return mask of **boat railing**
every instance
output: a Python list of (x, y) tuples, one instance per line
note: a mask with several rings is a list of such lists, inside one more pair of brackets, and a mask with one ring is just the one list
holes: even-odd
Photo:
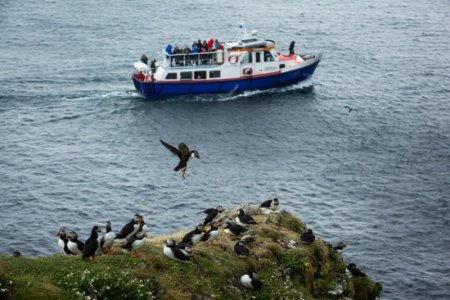
[(164, 63), (169, 66), (173, 68), (186, 68), (212, 66), (222, 65), (224, 62), (224, 51), (220, 49), (208, 52), (194, 53), (170, 54), (172, 55), (166, 54), (164, 58)]

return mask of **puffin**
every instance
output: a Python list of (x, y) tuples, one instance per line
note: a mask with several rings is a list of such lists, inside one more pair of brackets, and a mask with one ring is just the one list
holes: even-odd
[(249, 215), (245, 214), (243, 209), (239, 209), (239, 214), (236, 218), (236, 223), (239, 225), (243, 226), (247, 226), (251, 224), (256, 224), (255, 220)]
[(349, 113), (352, 111), (357, 111), (359, 110), (349, 107), (351, 106), (346, 105), (346, 106), (343, 107), (346, 108), (347, 108)]
[(126, 244), (121, 247), (125, 250), (130, 251), (133, 256), (138, 256), (137, 250), (141, 249), (144, 246), (145, 242), (144, 238), (147, 236), (147, 227), (144, 221), (142, 215), (141, 217), (141, 221), (139, 225), (138, 231), (132, 236), (128, 237), (126, 240)]
[(14, 251), (13, 252), (12, 256), (15, 257), (21, 257), (22, 255), (20, 251), (16, 250)]
[(106, 225), (105, 229), (106, 231), (105, 235), (103, 235), (99, 242), (99, 249), (101, 253), (108, 253), (113, 244), (116, 237), (116, 235), (113, 231), (112, 233), (112, 226), (110, 221), (106, 221)]
[(90, 237), (85, 241), (85, 243), (81, 259), (90, 259), (90, 260), (94, 259), (96, 251), (98, 250), (99, 246), (98, 237), (98, 233), (102, 231), (101, 230), (99, 226), (96, 225), (92, 227), (92, 228)]
[(234, 245), (233, 250), (235, 254), (239, 257), (244, 258), (248, 257), (250, 254), (250, 250), (246, 247), (246, 243), (244, 241), (240, 240)]
[(226, 222), (226, 224), (224, 228), (224, 232), (230, 235), (235, 236), (239, 236), (240, 234), (245, 232), (248, 231), (248, 228), (237, 224), (234, 224), (230, 222)]
[(218, 207), (214, 208), (207, 209), (204, 211), (207, 215), (203, 221), (202, 220), (202, 225), (204, 226), (210, 223), (221, 213), (225, 211), (225, 209), (221, 206), (216, 206)]
[(302, 233), (300, 236), (300, 241), (305, 244), (309, 244), (313, 243), (315, 239), (315, 235), (313, 233), (312, 229), (308, 229), (307, 232)]
[(69, 250), (69, 251), (76, 255), (80, 255), (83, 253), (84, 247), (84, 243), (78, 240), (78, 234), (74, 231), (72, 231), (67, 234), (68, 240), (67, 246)]
[(190, 256), (185, 254), (182, 250), (176, 247), (176, 242), (172, 239), (166, 240), (166, 244), (163, 250), (164, 255), (169, 258), (180, 262), (189, 262), (191, 258), (190, 257)]
[(352, 276), (355, 277), (366, 277), (367, 275), (355, 266), (357, 265), (353, 263), (351, 263), (347, 266), (347, 270), (349, 270)]
[(115, 236), (115, 239), (119, 239), (128, 238), (135, 235), (139, 229), (141, 224), (142, 216), (138, 214), (135, 214), (132, 219), (132, 220), (122, 227), (121, 231)]
[(179, 158), (179, 162), (178, 164), (174, 169), (174, 171), (180, 171), (181, 169), (182, 174), (182, 178), (185, 179), (185, 175), (187, 167), (187, 164), (190, 159), (194, 157), (198, 159), (200, 158), (199, 152), (196, 150), (190, 150), (188, 146), (186, 144), (182, 143), (178, 144), (178, 149), (160, 139), (160, 142), (170, 151)]
[(219, 229), (216, 223), (213, 223), (208, 231), (202, 235), (201, 240), (207, 244), (214, 242), (212, 241), (219, 237), (220, 233)]
[(246, 274), (242, 276), (241, 275), (240, 281), (243, 286), (247, 288), (252, 289), (258, 290), (262, 288), (262, 282), (258, 280), (258, 277), (256, 273), (254, 272), (251, 274)]
[(192, 250), (193, 246), (192, 242), (188, 241), (190, 242), (184, 243), (177, 243), (176, 246), (179, 249), (187, 256), (191, 256), (192, 254), (193, 248)]
[(261, 203), (260, 207), (263, 208), (267, 208), (272, 210), (276, 210), (279, 204), (279, 202), (278, 198), (272, 198), (274, 199), (267, 200), (262, 203)]
[(333, 249), (337, 251), (339, 250), (343, 250), (346, 246), (346, 244), (345, 243), (341, 241), (342, 242), (340, 242), (336, 245), (332, 247)]
[(185, 235), (182, 239), (182, 243), (186, 244), (190, 242), (193, 245), (197, 244), (200, 240), (201, 239), (203, 226), (201, 225), (197, 226), (196, 227), (196, 228)]
[(57, 234), (58, 237), (59, 235), (58, 245), (64, 254), (68, 255), (72, 255), (75, 253), (73, 253), (69, 250), (67, 246), (68, 240), (67, 234), (65, 230), (64, 229), (60, 229)]

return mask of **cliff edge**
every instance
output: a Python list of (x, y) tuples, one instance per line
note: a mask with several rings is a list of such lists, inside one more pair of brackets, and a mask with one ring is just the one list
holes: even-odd
[[(58, 255), (34, 258), (0, 256), (0, 300), (9, 299), (183, 299), (345, 299), (375, 299), (381, 295), (382, 286), (368, 277), (353, 277), (346, 274), (346, 266), (341, 255), (324, 241), (316, 238), (311, 244), (305, 244), (300, 241), (300, 234), (306, 231), (306, 227), (302, 221), (285, 210), (258, 215), (253, 209), (253, 217), (257, 223), (251, 227), (245, 238), (250, 254), (247, 258), (238, 257), (232, 250), (239, 238), (228, 235), (220, 227), (220, 235), (212, 244), (207, 245), (202, 242), (194, 246), (190, 262), (184, 263), (167, 258), (163, 253), (164, 242), (170, 237), (179, 242), (186, 232), (181, 232), (171, 235), (147, 238), (137, 257), (123, 252), (120, 247), (114, 246), (108, 254), (95, 257), (92, 261), (82, 259), (78, 256), (70, 256)], [(240, 282), (241, 275), (256, 272), (263, 286), (260, 290), (248, 289)], [(238, 212), (234, 210), (223, 213), (218, 222), (221, 223), (228, 219), (234, 220)]]

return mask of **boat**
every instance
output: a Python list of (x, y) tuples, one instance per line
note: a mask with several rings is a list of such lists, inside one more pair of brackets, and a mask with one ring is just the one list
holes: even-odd
[(132, 77), (136, 90), (147, 99), (151, 100), (184, 95), (203, 94), (238, 93), (246, 91), (271, 89), (293, 85), (308, 79), (312, 76), (321, 59), (321, 54), (283, 54), (277, 51), (275, 41), (258, 37), (257, 31), (248, 32), (243, 25), (236, 37), (229, 41), (219, 43), (216, 39), (214, 48), (208, 51), (198, 53), (187, 49), (181, 54), (173, 54), (171, 45), (161, 52), (162, 59), (150, 66), (144, 61), (135, 62)]

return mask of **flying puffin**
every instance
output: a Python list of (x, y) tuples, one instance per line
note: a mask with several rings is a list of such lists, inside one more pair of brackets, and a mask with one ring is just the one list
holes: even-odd
[(279, 204), (279, 202), (278, 198), (272, 198), (274, 199), (267, 200), (262, 203), (261, 203), (260, 207), (263, 208), (267, 208), (272, 210), (276, 210)]
[(177, 155), (179, 159), (179, 163), (178, 164), (174, 169), (174, 171), (178, 171), (181, 170), (183, 179), (185, 179), (185, 175), (187, 167), (187, 164), (190, 159), (190, 158), (195, 157), (198, 159), (200, 158), (199, 152), (196, 150), (190, 150), (188, 146), (186, 144), (182, 143), (178, 144), (178, 149), (160, 139), (160, 142), (170, 151), (175, 155)]
[(357, 111), (359, 110), (349, 107), (351, 106), (346, 105), (346, 106), (343, 107), (346, 108), (347, 108), (349, 113), (352, 111)]
[(186, 243), (184, 244), (191, 242), (193, 246), (194, 245), (197, 244), (200, 240), (201, 239), (203, 226), (201, 225), (197, 226), (196, 227), (196, 228), (185, 235), (182, 239), (182, 243)]
[(201, 238), (201, 241), (205, 242), (207, 244), (214, 242), (212, 241), (219, 237), (220, 233), (219, 229), (216, 223), (212, 223), (214, 224), (211, 224), (211, 228), (205, 233), (203, 235)]
[(64, 229), (60, 229), (57, 234), (58, 237), (59, 235), (58, 245), (60, 249), (61, 249), (63, 253), (68, 255), (72, 255), (75, 253), (73, 253), (67, 248), (68, 238), (66, 232)]
[(308, 229), (307, 232), (302, 233), (300, 236), (300, 241), (305, 244), (309, 244), (313, 243), (315, 239), (315, 235), (313, 233), (312, 229)]
[(239, 209), (239, 214), (236, 218), (236, 223), (239, 225), (243, 226), (247, 226), (251, 224), (256, 224), (256, 223), (253, 218), (249, 215), (245, 214), (243, 209)]
[(189, 262), (191, 258), (190, 257), (190, 256), (185, 254), (182, 250), (176, 247), (176, 242), (172, 239), (166, 241), (166, 244), (163, 250), (164, 255), (170, 258), (180, 262)]
[(254, 272), (251, 274), (247, 274), (243, 275), (240, 279), (241, 284), (245, 287), (251, 289), (255, 289), (257, 290), (262, 288), (262, 282), (258, 280), (258, 277), (256, 273)]
[(244, 241), (240, 240), (234, 245), (233, 250), (235, 254), (239, 257), (244, 258), (248, 257), (250, 254), (250, 250), (246, 247), (246, 243)]
[(226, 224), (224, 228), (224, 232), (230, 235), (237, 236), (241, 235), (240, 234), (245, 232), (248, 231), (248, 228), (237, 224), (234, 224), (230, 222), (226, 222)]
[(70, 231), (67, 236), (68, 238), (67, 249), (68, 247), (69, 251), (76, 255), (80, 255), (83, 253), (84, 247), (84, 243), (78, 240), (78, 236), (76, 232), (74, 231)]
[(225, 211), (225, 209), (221, 206), (216, 206), (218, 207), (214, 208), (207, 209), (203, 212), (207, 214), (207, 215), (203, 221), (202, 220), (202, 225), (204, 226), (210, 223), (221, 213)]
[(99, 244), (100, 249), (99, 249), (101, 253), (108, 253), (113, 244), (116, 237), (116, 235), (113, 231), (112, 233), (112, 226), (110, 221), (108, 221), (107, 220), (105, 229), (106, 231), (105, 235), (100, 239)]
[(115, 239), (121, 239), (128, 238), (135, 235), (140, 228), (141, 224), (142, 216), (138, 214), (135, 214), (132, 219), (132, 220), (122, 227), (121, 231), (116, 235)]
[(98, 233), (102, 231), (101, 230), (100, 227), (96, 225), (92, 228), (90, 237), (85, 241), (84, 250), (83, 249), (82, 259), (84, 259), (89, 258), (90, 260), (94, 259), (96, 251), (98, 250), (99, 246), (98, 237)]
[(351, 263), (347, 266), (347, 270), (349, 270), (352, 276), (355, 277), (366, 277), (367, 275), (355, 266), (357, 265), (353, 263)]

